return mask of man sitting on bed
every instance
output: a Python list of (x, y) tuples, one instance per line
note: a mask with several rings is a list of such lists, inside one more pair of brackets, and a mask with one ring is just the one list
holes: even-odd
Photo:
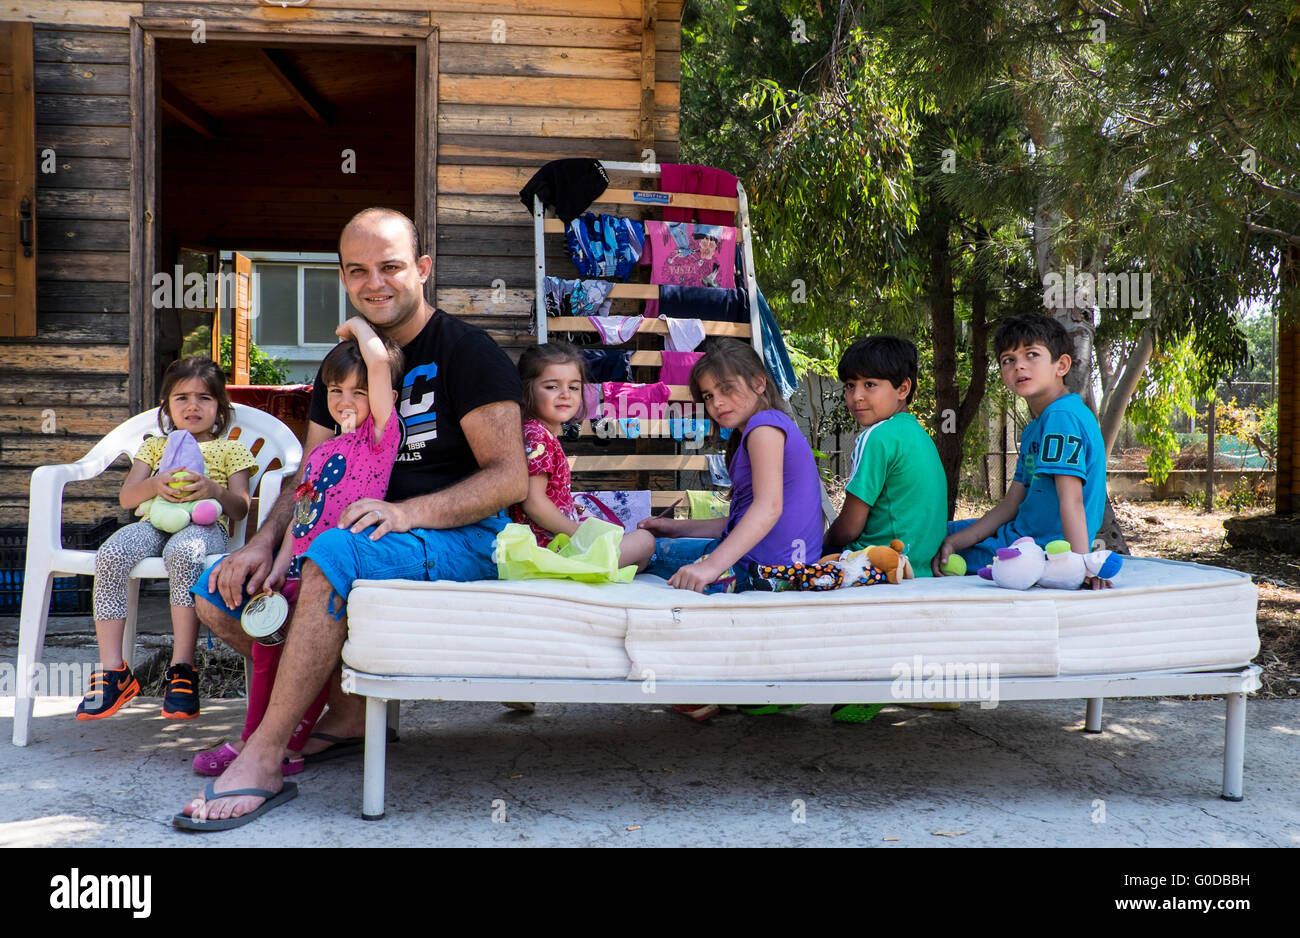
[[(403, 214), (385, 209), (367, 209), (350, 219), (339, 238), (340, 276), (351, 302), (376, 329), (402, 347), (407, 365), (398, 405), (405, 432), (385, 500), (363, 499), (347, 507), (336, 529), (321, 534), (304, 557), (299, 594), (267, 713), (238, 756), (212, 785), (208, 799), (194, 798), (176, 818), (178, 826), (220, 830), (211, 822), (234, 819), (243, 824), (297, 793), (282, 781), (281, 764), (285, 746), (319, 688), (337, 667), (347, 630), (346, 602), (353, 581), (360, 579), (495, 579), (491, 554), (496, 535), (507, 524), (504, 508), (526, 497), (528, 481), (521, 440), (520, 385), (515, 366), (485, 332), (430, 306), (422, 292), (433, 262), (419, 250), (416, 228)], [(201, 576), (195, 595), (201, 621), (245, 655), (251, 647), (238, 622), (243, 603), (260, 590), (292, 513), (295, 485), (287, 485), (266, 525), (246, 544)], [(348, 741), (364, 734), (364, 700), (335, 692), (317, 735)], [(319, 375), (313, 391), (306, 452), (335, 434)], [(328, 739), (313, 738), (303, 752), (309, 756), (328, 748)], [(220, 798), (236, 790), (259, 792)]]

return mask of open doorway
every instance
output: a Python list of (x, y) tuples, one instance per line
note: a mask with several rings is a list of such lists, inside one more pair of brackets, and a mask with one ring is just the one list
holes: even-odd
[(173, 278), (194, 274), (228, 288), (219, 299), (211, 290), (174, 290), (181, 303), (151, 304), (155, 314), (153, 375), (184, 354), (209, 354), (214, 326), (227, 338), (231, 333), (231, 274), (236, 257), (248, 268), (249, 337), (260, 352), (283, 363), (285, 381), (308, 377), (333, 342), (333, 329), (351, 309), (338, 284), (336, 242), (340, 228), (353, 213), (372, 205), (390, 206), (416, 218), (417, 52), (412, 46), (290, 42), (277, 45), (269, 35), (264, 42), (157, 40), (158, 214), (157, 271)]

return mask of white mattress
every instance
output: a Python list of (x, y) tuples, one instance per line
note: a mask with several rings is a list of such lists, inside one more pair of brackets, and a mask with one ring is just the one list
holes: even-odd
[(502, 677), (643, 678), (652, 671), (656, 680), (887, 680), (897, 677), (899, 664), (913, 666), (919, 654), (924, 665), (997, 665), (1001, 677), (1202, 669), (1244, 665), (1258, 652), (1255, 588), (1246, 575), (1214, 567), (1128, 557), (1113, 590), (1100, 592), (1042, 590), (1008, 591), (976, 577), (925, 579), (832, 592), (706, 596), (670, 589), (660, 578), (641, 576), (633, 584), (596, 586), (567, 581), (470, 582), (358, 581), (350, 595), (350, 633), (342, 655), (349, 667), (375, 674)]

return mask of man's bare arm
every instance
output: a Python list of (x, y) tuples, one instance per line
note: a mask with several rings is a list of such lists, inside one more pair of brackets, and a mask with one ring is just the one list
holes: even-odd
[(391, 531), (406, 531), (412, 528), (446, 529), (475, 523), (525, 499), (528, 491), (528, 478), (524, 452), (520, 408), (515, 402), (497, 402), (477, 408), (461, 418), (461, 427), (480, 469), (454, 485), (440, 491), (394, 504), (375, 499), (362, 499), (346, 508), (339, 520), (339, 527), (350, 527), (357, 533), (375, 525), (371, 538), (376, 539)]

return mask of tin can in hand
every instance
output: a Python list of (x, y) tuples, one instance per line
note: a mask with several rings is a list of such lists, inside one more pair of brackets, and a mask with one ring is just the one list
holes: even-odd
[(288, 619), (289, 605), (285, 597), (278, 593), (267, 590), (251, 598), (241, 614), (241, 624), (244, 632), (263, 645), (273, 646), (281, 644), (285, 639), (287, 633), (283, 626)]

